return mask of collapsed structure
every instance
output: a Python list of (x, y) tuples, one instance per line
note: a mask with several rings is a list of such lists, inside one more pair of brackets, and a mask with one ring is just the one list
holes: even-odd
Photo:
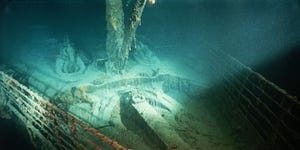
[[(197, 58), (177, 58), (172, 61), (163, 61), (146, 45), (139, 41), (135, 43), (135, 32), (141, 21), (141, 16), (147, 0), (137, 0), (129, 1), (126, 9), (121, 0), (106, 0), (106, 8), (107, 31), (106, 50), (108, 58), (100, 59), (86, 63), (67, 36), (63, 41), (58, 52), (54, 57), (40, 56), (34, 60), (30, 56), (21, 58), (21, 60), (11, 66), (2, 68), (0, 74), (0, 116), (4, 118), (18, 118), (26, 127), (35, 146), (40, 149), (128, 149), (249, 149), (263, 149), (267, 147), (296, 149), (299, 145), (299, 132), (297, 128), (300, 124), (299, 118), (300, 106), (299, 101), (261, 76), (230, 56), (219, 51), (211, 50), (206, 59), (207, 63), (200, 64)], [(46, 47), (50, 45), (60, 45), (56, 40), (35, 42), (41, 43)], [(133, 54), (133, 60), (128, 59), (131, 47), (137, 48)], [(174, 62), (179, 61), (185, 65), (183, 70)], [(201, 72), (198, 70), (200, 67), (209, 68)]]

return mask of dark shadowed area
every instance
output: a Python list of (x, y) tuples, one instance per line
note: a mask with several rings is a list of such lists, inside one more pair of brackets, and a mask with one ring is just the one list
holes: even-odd
[[(265, 77), (292, 95), (300, 97), (300, 5), (299, 0), (157, 0), (154, 5), (147, 4), (143, 13), (141, 25), (137, 30), (136, 38), (144, 43), (158, 56), (166, 59), (170, 56), (177, 58), (179, 64), (182, 57), (188, 56), (200, 61), (207, 56), (210, 49), (218, 49), (226, 52)], [(5, 0), (0, 0), (0, 65), (14, 65), (19, 58), (26, 57), (22, 54), (29, 54), (33, 57), (25, 56), (29, 59), (43, 58), (46, 54), (52, 57), (59, 53), (59, 45), (50, 44), (48, 49), (38, 50), (39, 42), (35, 45), (27, 44), (37, 42), (32, 39), (40, 39), (52, 43), (58, 43), (68, 36), (75, 49), (80, 49), (79, 53), (85, 56), (87, 60), (95, 59), (105, 54), (106, 29), (105, 6), (105, 0)], [(0, 149), (32, 149), (26, 134), (20, 131), (17, 124), (7, 120), (0, 120)], [(152, 70), (154, 75), (156, 70)]]

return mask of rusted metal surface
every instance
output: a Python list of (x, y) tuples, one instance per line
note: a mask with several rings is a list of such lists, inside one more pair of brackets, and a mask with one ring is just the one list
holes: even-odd
[[(30, 135), (32, 135), (32, 140), (36, 146), (40, 149), (84, 149), (95, 149), (99, 150), (103, 147), (111, 147), (115, 149), (122, 150), (126, 150), (126, 148), (121, 145), (117, 142), (100, 133), (99, 131), (87, 125), (64, 111), (51, 103), (49, 100), (46, 100), (23, 85), (8, 75), (1, 71), (0, 72), (0, 84), (1, 90), (5, 93), (8, 98), (7, 105), (14, 114), (25, 124), (27, 129), (31, 132)], [(103, 143), (107, 143), (106, 145)]]

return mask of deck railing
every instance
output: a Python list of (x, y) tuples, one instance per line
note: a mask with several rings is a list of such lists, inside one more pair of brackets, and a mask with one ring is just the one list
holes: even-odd
[[(250, 68), (244, 65), (234, 58), (220, 51), (212, 50), (211, 61), (213, 72), (215, 76), (216, 88), (218, 93), (214, 94), (222, 107), (221, 107), (227, 114), (232, 126), (250, 123), (265, 142), (270, 149), (288, 149), (292, 150), (300, 147), (300, 103), (298, 99), (290, 95), (285, 91), (266, 79), (261, 75)], [(6, 104), (22, 122), (24, 122), (34, 142), (39, 148), (46, 149), (98, 149), (112, 147), (116, 149), (127, 149), (102, 134), (97, 130), (88, 126), (79, 120), (73, 117), (41, 97), (0, 70), (0, 89), (6, 98)], [(239, 116), (244, 117), (247, 123), (239, 121), (235, 118)]]
[(8, 75), (1, 71), (0, 72), (0, 82), (1, 98), (8, 107), (14, 114), (19, 119), (24, 123), (29, 133), (32, 142), (40, 149), (64, 149), (68, 150), (87, 149), (96, 149), (98, 150), (103, 148), (107, 149), (112, 148), (120, 150), (126, 150), (126, 148), (122, 146), (115, 141), (107, 137), (94, 128), (87, 125), (64, 111), (53, 104), (48, 100), (46, 100), (23, 85)]
[[(227, 103), (226, 106), (237, 107), (258, 132), (270, 148), (283, 149), (296, 149), (300, 147), (300, 103), (296, 97), (292, 96), (285, 91), (266, 79), (261, 75), (224, 52), (213, 50), (212, 53), (212, 58), (214, 73), (218, 79), (216, 83), (218, 87), (218, 93), (223, 93), (223, 95), (218, 97), (218, 98), (222, 97), (222, 102)], [(230, 112), (233, 119), (234, 117), (234, 112)], [(229, 111), (228, 107), (226, 111)]]

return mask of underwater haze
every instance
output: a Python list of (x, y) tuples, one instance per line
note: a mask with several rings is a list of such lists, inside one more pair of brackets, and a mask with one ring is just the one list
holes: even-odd
[[(187, 53), (202, 53), (213, 47), (227, 52), (232, 55), (245, 64), (251, 66), (271, 80), (296, 95), (300, 93), (297, 89), (294, 80), (298, 81), (299, 69), (294, 65), (299, 63), (300, 17), (299, 0), (293, 0), (189, 0), (185, 1), (171, 0), (157, 0), (155, 4), (146, 6), (142, 19), (142, 24), (137, 31), (137, 36), (142, 36), (153, 50), (161, 52), (170, 51), (169, 50)], [(14, 57), (22, 57), (16, 46), (18, 46), (37, 35), (37, 30), (43, 30), (45, 36), (49, 36), (58, 38), (63, 38), (66, 34), (70, 36), (74, 44), (85, 51), (93, 51), (91, 44), (104, 45), (106, 34), (105, 7), (105, 2), (101, 0), (92, 0), (86, 1), (76, 0), (72, 1), (44, 0), (37, 1), (23, 0), (1, 0), (1, 34), (0, 38), (1, 58), (1, 63), (7, 63)], [(47, 31), (42, 29), (47, 27)]]
[[(156, 0), (155, 4), (146, 4), (142, 17), (142, 21), (136, 32), (136, 38), (149, 48), (162, 62), (166, 62), (170, 59), (177, 60), (176, 64), (182, 64), (181, 68), (175, 65), (171, 67), (163, 66), (157, 70), (170, 69), (175, 72), (180, 70), (179, 75), (188, 74), (187, 78), (198, 81), (202, 84), (211, 86), (205, 74), (201, 74), (202, 68), (201, 63), (210, 63), (205, 60), (209, 55), (209, 50), (214, 49), (223, 51), (231, 55), (244, 64), (248, 66), (291, 94), (300, 97), (300, 22), (300, 0)], [(100, 58), (107, 58), (105, 48), (107, 32), (105, 15), (106, 9), (105, 0), (0, 0), (0, 65), (13, 66), (27, 60), (33, 62), (45, 58), (45, 64), (50, 64), (46, 60), (57, 59), (62, 41), (68, 37), (75, 49), (79, 50), (80, 55), (84, 55), (84, 64), (92, 64), (92, 60)], [(11, 146), (12, 140), (4, 137), (19, 136), (14, 143), (23, 143), (21, 148), (27, 147), (31, 149), (29, 141), (22, 138), (28, 136), (12, 125), (5, 120), (0, 120), (0, 128), (11, 128), (9, 133), (1, 129), (0, 140), (0, 149)], [(193, 74), (189, 74), (188, 69), (201, 70)], [(153, 75), (155, 70), (151, 69)]]
[(184, 51), (184, 53), (201, 53), (212, 48), (220, 49), (235, 57), (240, 61), (266, 76), (267, 79), (274, 82), (294, 95), (299, 95), (299, 79), (300, 41), (300, 16), (299, 1), (295, 0), (198, 0), (191, 0), (183, 2), (179, 1), (165, 1), (157, 1), (157, 5), (152, 8), (146, 8), (143, 23), (139, 31), (144, 33), (159, 45), (167, 45), (172, 46), (178, 51)]

